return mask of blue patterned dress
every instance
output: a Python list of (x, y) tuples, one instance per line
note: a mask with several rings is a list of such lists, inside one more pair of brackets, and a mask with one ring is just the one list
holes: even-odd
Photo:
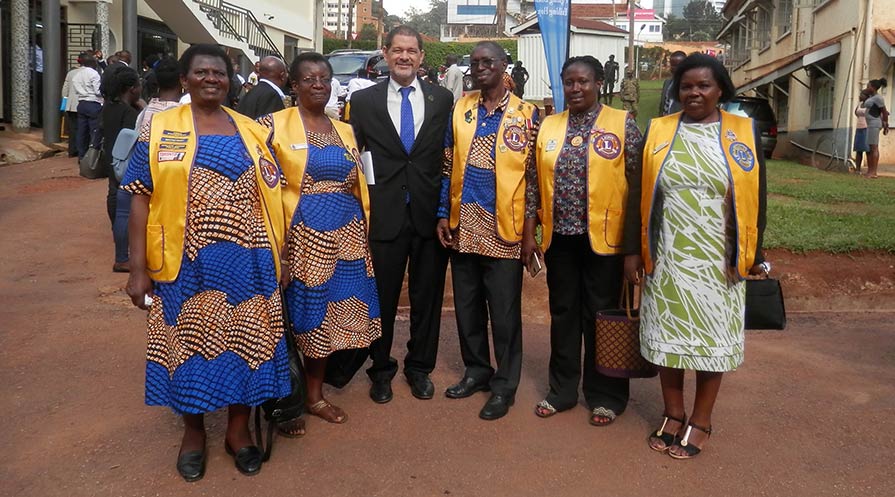
[(287, 241), (289, 248), (289, 263), (292, 280), (286, 290), (287, 305), (298, 347), (307, 358), (323, 358), (338, 350), (365, 348), (382, 335), (378, 296), (369, 247), (363, 209), (353, 191), (359, 181), (356, 165), (334, 129), (328, 135), (307, 131), (309, 146), (307, 164), (303, 178), (286, 178), (286, 182), (301, 181), (301, 195), (292, 219)]
[[(198, 137), (198, 151), (191, 172), (182, 264), (176, 280), (168, 283), (154, 283), (155, 297), (148, 316), (148, 342), (146, 376), (146, 404), (170, 406), (177, 414), (200, 414), (233, 404), (257, 405), (270, 398), (287, 396), (291, 391), (281, 303), (274, 261), (263, 220), (263, 213), (253, 165), (240, 136), (203, 135)], [(137, 195), (152, 195), (153, 185), (149, 164), (148, 123), (143, 128), (122, 184), (123, 189)]]

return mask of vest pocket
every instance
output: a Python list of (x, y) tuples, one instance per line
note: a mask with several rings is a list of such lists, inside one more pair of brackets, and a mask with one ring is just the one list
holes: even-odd
[(148, 224), (146, 228), (146, 258), (147, 270), (153, 272), (160, 272), (164, 264), (165, 235), (163, 225), (150, 225)]
[(621, 247), (623, 240), (623, 219), (624, 213), (622, 210), (608, 209), (605, 211), (604, 224), (604, 240), (609, 247)]

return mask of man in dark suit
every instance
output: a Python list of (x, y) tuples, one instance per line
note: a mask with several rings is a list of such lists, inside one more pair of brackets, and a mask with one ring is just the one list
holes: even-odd
[(287, 80), (286, 64), (277, 56), (268, 56), (261, 59), (259, 71), (259, 83), (240, 100), (236, 110), (242, 114), (253, 119), (284, 109), (284, 101), (285, 95), (282, 90)]
[(681, 111), (681, 106), (677, 99), (677, 96), (671, 94), (671, 88), (675, 71), (677, 67), (688, 55), (682, 51), (675, 51), (669, 57), (670, 77), (664, 81), (659, 105), (659, 117)]
[(429, 377), (436, 360), (445, 275), (448, 254), (435, 237), (445, 132), (454, 98), (448, 90), (419, 80), (416, 75), (424, 56), (422, 38), (416, 30), (407, 26), (398, 26), (388, 34), (383, 49), (390, 71), (390, 79), (354, 93), (351, 99), (351, 120), (360, 148), (371, 153), (373, 176), (368, 176), (371, 204), (370, 243), (380, 300), (382, 337), (371, 346), (372, 365), (367, 372), (372, 381), (370, 396), (376, 403), (386, 403), (392, 399), (391, 380), (397, 372), (397, 362), (390, 356), (398, 302), (406, 269), (409, 275), (410, 339), (404, 363), (404, 373), (413, 395), (421, 399), (431, 399), (435, 388)]

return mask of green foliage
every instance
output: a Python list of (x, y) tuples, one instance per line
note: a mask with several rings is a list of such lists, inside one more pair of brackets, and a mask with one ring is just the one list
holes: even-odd
[(768, 160), (768, 221), (764, 243), (765, 248), (783, 248), (798, 252), (818, 250), (836, 253), (867, 249), (895, 252), (895, 180), (884, 178), (869, 180), (857, 176), (825, 172), (793, 162)]
[(440, 38), (440, 25), (446, 22), (447, 16), (447, 0), (430, 0), (428, 9), (421, 10), (415, 7), (412, 7), (406, 11), (405, 24), (413, 27), (423, 34), (436, 38)]
[(375, 26), (368, 24), (364, 24), (361, 29), (356, 41), (361, 40), (371, 41), (375, 42), (377, 38), (378, 34)]
[(665, 40), (708, 41), (714, 39), (715, 34), (720, 30), (724, 22), (723, 18), (717, 13), (711, 3), (704, 0), (692, 0), (685, 6), (682, 17), (670, 15), (667, 20), (663, 33)]
[[(648, 124), (651, 119), (657, 116), (663, 80), (640, 80), (640, 99), (638, 105), (639, 112), (636, 118), (638, 126), (642, 132), (645, 132)], [(620, 98), (616, 95), (611, 106), (617, 108), (622, 109), (622, 104)], [(616, 92), (620, 88), (617, 82), (616, 87)]]
[[(475, 45), (474, 43), (446, 42), (428, 41), (424, 43), (425, 59), (425, 63), (430, 66), (438, 66), (444, 63), (445, 57), (449, 54), (455, 54), (461, 56), (469, 54)], [(336, 49), (347, 48), (348, 44), (346, 40), (325, 39), (323, 44), (325, 55)], [(516, 60), (517, 54), (517, 45), (516, 40), (496, 40), (497, 43), (510, 53), (514, 60)], [(377, 50), (375, 39), (371, 41), (355, 40), (352, 44), (352, 48), (363, 50)]]

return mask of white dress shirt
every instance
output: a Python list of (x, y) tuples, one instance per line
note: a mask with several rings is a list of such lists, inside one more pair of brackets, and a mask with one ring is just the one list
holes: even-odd
[[(402, 96), (399, 90), (401, 87), (395, 80), (390, 78), (389, 81), (387, 95), (387, 106), (389, 115), (396, 131), (400, 137), (401, 123), (401, 114)], [(409, 95), (414, 117), (414, 138), (418, 135), (425, 117), (425, 99), (418, 79), (415, 78), (410, 86), (413, 88)]]
[(454, 102), (458, 101), (463, 96), (463, 80), (464, 74), (457, 64), (452, 64), (447, 70), (445, 74), (444, 87), (451, 91), (454, 97)]
[(90, 101), (99, 103), (103, 102), (100, 92), (100, 85), (101, 79), (99, 73), (95, 70), (89, 67), (81, 67), (76, 74), (72, 76), (71, 84), (77, 97), (77, 101)]

